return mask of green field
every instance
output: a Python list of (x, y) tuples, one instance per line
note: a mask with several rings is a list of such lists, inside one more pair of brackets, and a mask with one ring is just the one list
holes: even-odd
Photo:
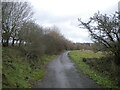
[[(55, 57), (54, 55), (44, 55), (40, 60), (36, 61), (34, 60), (33, 62), (29, 63), (29, 61), (25, 59), (25, 57), (22, 52), (18, 49), (19, 50), (15, 49), (7, 48), (3, 48), (3, 56), (2, 54), (3, 59), (3, 63), (2, 82), (3, 83), (2, 87), (5, 88), (31, 88), (33, 84), (36, 81), (40, 79), (44, 76), (45, 72), (45, 67), (47, 63)], [(35, 66), (30, 66), (33, 65)]]
[(92, 68), (90, 68), (90, 66), (84, 62), (83, 63), (83, 58), (100, 58), (105, 56), (99, 53), (95, 53), (86, 51), (81, 51), (75, 50), (77, 51), (72, 51), (68, 54), (72, 61), (73, 60), (75, 63), (77, 68), (81, 71), (86, 74), (91, 78), (94, 80), (95, 80), (96, 83), (105, 88), (119, 88), (115, 85), (117, 84), (108, 77), (109, 76), (104, 75), (96, 70)]

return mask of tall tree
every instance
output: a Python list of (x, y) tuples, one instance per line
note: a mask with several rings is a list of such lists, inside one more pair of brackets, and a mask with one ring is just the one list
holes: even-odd
[(4, 46), (8, 46), (9, 40), (13, 41), (12, 42), (12, 45), (14, 45), (14, 42), (17, 38), (16, 37), (20, 28), (23, 24), (25, 22), (29, 20), (30, 20), (31, 17), (33, 13), (31, 10), (31, 9), (30, 5), (26, 2), (2, 2), (2, 42)]

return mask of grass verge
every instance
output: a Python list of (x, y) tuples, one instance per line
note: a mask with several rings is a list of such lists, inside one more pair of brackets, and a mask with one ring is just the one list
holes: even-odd
[(32, 84), (37, 80), (41, 79), (44, 75), (45, 74), (45, 70), (44, 68), (47, 63), (55, 57), (55, 55), (45, 55), (40, 59), (42, 60), (36, 61), (38, 62), (34, 61), (33, 60), (33, 65), (36, 67), (31, 67), (31, 64), (29, 63), (28, 62), (25, 58), (25, 57), (21, 51), (16, 49), (7, 48), (3, 48), (2, 58), (3, 60), (2, 67), (3, 65), (2, 74), (2, 88), (31, 88)]
[(74, 61), (78, 69), (82, 71), (82, 72), (86, 74), (91, 78), (96, 81), (96, 83), (100, 85), (104, 88), (113, 88), (120, 89), (117, 85), (116, 87), (116, 82), (112, 81), (108, 76), (103, 75), (103, 74), (98, 72), (97, 70), (90, 68), (91, 67), (84, 62), (83, 61), (82, 59), (85, 58), (97, 58), (104, 57), (104, 55), (96, 53), (81, 51), (76, 51), (78, 50), (69, 52), (69, 54), (68, 54), (70, 58)]

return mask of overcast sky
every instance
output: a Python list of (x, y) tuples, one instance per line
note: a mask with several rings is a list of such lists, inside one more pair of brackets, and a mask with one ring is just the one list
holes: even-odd
[(77, 19), (80, 18), (83, 20), (87, 21), (89, 18), (90, 17), (94, 15), (94, 13), (98, 12), (98, 10), (102, 13), (112, 14), (113, 13), (118, 10), (118, 4), (119, 0), (29, 0), (31, 3), (33, 7), (34, 13), (35, 11), (34, 17), (37, 23), (42, 26), (45, 27), (50, 27), (55, 25), (56, 26), (59, 28), (61, 33), (68, 39), (74, 42), (82, 42), (80, 43), (88, 42), (92, 42), (87, 31), (80, 28), (78, 26), (79, 23)]

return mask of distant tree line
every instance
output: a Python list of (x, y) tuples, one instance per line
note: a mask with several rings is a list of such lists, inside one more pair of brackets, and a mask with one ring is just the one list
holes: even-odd
[(3, 47), (8, 47), (10, 46), (15, 47), (17, 46), (23, 49), (27, 58), (30, 59), (35, 59), (43, 55), (44, 54), (56, 54), (64, 50), (74, 49), (73, 48), (74, 46), (72, 42), (66, 39), (63, 35), (58, 32), (59, 31), (57, 27), (48, 28), (44, 28), (37, 24), (36, 24), (34, 20), (32, 20), (33, 12), (31, 6), (26, 2), (2, 2), (2, 43)]
[(93, 46), (95, 46), (94, 43), (74, 43), (75, 45), (75, 49), (78, 50), (93, 50)]

